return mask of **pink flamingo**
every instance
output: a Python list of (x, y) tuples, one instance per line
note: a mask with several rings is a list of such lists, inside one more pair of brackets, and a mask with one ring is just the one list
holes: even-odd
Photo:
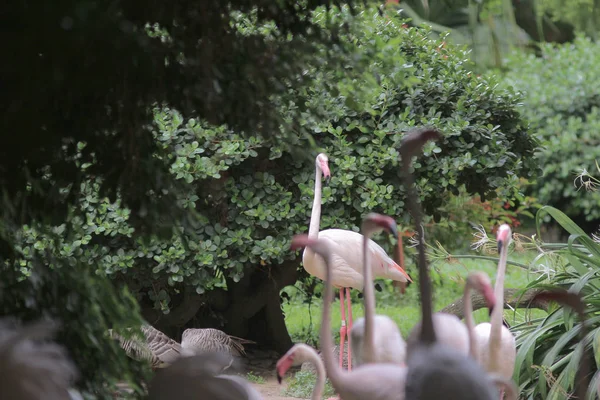
[[(506, 224), (502, 224), (497, 231), (497, 240), (500, 256), (495, 286), (495, 294), (497, 306), (493, 308), (490, 323), (480, 323), (475, 328), (476, 343), (478, 356), (478, 360), (489, 373), (495, 373), (505, 378), (510, 379), (514, 373), (516, 354), (516, 347), (515, 338), (508, 328), (503, 325), (504, 293), (504, 282), (506, 267), (508, 248), (512, 235), (511, 228)], [(500, 400), (505, 392), (501, 390)]]
[(375, 298), (372, 279), (370, 256), (368, 249), (370, 236), (384, 230), (398, 238), (397, 225), (393, 218), (382, 214), (370, 213), (363, 220), (361, 231), (363, 235), (363, 274), (365, 282), (363, 294), (364, 298), (364, 318), (359, 319), (352, 328), (350, 334), (352, 341), (352, 349), (357, 358), (357, 365), (369, 363), (392, 363), (404, 365), (406, 353), (406, 345), (396, 324), (392, 319), (384, 315), (377, 315), (375, 309)]
[(331, 333), (331, 304), (333, 297), (332, 276), (331, 276), (333, 261), (338, 257), (334, 252), (335, 242), (323, 238), (312, 239), (305, 235), (295, 235), (292, 240), (291, 246), (292, 250), (302, 247), (309, 247), (319, 255), (325, 258), (327, 278), (325, 282), (325, 292), (323, 305), (322, 322), (320, 333), (321, 347), (325, 366), (332, 385), (343, 400), (405, 400), (404, 391), (407, 369), (396, 364), (368, 364), (362, 365), (352, 371), (345, 371), (334, 362), (333, 351), (333, 343)]
[[(322, 176), (326, 179), (331, 177), (328, 162), (328, 156), (321, 152), (316, 158), (316, 167), (314, 197), (308, 235), (312, 239), (324, 239), (330, 242), (333, 254), (332, 259), (332, 285), (340, 290), (341, 327), (340, 332), (340, 352), (339, 363), (342, 367), (345, 340), (348, 339), (348, 370), (351, 370), (351, 341), (349, 333), (352, 328), (352, 314), (350, 288), (363, 290), (365, 280), (363, 275), (362, 266), (363, 250), (362, 252), (363, 235), (353, 231), (338, 229), (328, 229), (320, 231)], [(370, 259), (375, 261), (370, 262), (374, 277), (389, 279), (402, 282), (412, 281), (409, 275), (378, 245), (374, 241), (369, 240)], [(309, 274), (322, 280), (326, 280), (326, 266), (323, 258), (315, 254), (313, 250), (307, 247), (304, 251), (302, 259), (304, 268)], [(344, 288), (346, 292), (348, 316), (348, 325), (347, 327), (344, 297)]]

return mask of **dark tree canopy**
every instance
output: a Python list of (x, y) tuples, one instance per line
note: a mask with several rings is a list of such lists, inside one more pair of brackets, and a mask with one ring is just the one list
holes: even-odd
[[(226, 124), (236, 131), (273, 135), (283, 122), (271, 98), (286, 91), (293, 81), (298, 83), (303, 70), (313, 61), (318, 44), (336, 42), (335, 32), (315, 23), (309, 16), (317, 7), (333, 3), (325, 0), (247, 1), (117, 1), (106, 4), (88, 0), (67, 0), (58, 2), (27, 1), (6, 3), (3, 8), (5, 53), (8, 58), (0, 67), (1, 104), (4, 111), (0, 124), (5, 139), (0, 151), (0, 188), (6, 195), (5, 214), (13, 211), (12, 216), (51, 216), (60, 222), (78, 190), (64, 191), (65, 186), (77, 188), (82, 179), (81, 165), (85, 165), (87, 174), (103, 178), (103, 190), (112, 195), (119, 190), (138, 228), (157, 227), (156, 222), (169, 222), (182, 218), (173, 208), (177, 188), (160, 156), (166, 151), (157, 147), (149, 128), (154, 107), (166, 105), (214, 124)], [(235, 20), (236, 11), (251, 15), (256, 26), (270, 26), (278, 29), (244, 29)], [(172, 210), (170, 221), (152, 219), (154, 209)], [(78, 142), (88, 143), (83, 149), (78, 149)]]

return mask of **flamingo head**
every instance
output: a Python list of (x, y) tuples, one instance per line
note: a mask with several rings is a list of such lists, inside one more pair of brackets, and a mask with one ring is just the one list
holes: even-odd
[(278, 360), (276, 365), (277, 377), (279, 383), (281, 384), (283, 378), (288, 370), (293, 366), (300, 365), (306, 361), (307, 361), (310, 350), (309, 346), (300, 343), (294, 345), (287, 353)]
[(397, 224), (393, 218), (386, 215), (375, 213), (369, 213), (363, 220), (362, 228), (363, 232), (368, 230), (372, 231), (379, 230), (384, 230), (392, 235), (397, 238), (398, 236)]
[(502, 224), (498, 229), (496, 235), (498, 248), (498, 252), (502, 252), (502, 248), (507, 248), (508, 245), (512, 235), (511, 227), (507, 224)]
[(491, 310), (495, 307), (496, 299), (495, 294), (489, 277), (486, 273), (478, 271), (474, 271), (469, 274), (467, 278), (467, 285), (469, 285), (482, 294), (486, 302), (489, 309)]
[(329, 167), (328, 162), (328, 156), (324, 153), (319, 153), (316, 159), (316, 165), (317, 169), (321, 171), (323, 175), (324, 179), (326, 183), (328, 182), (331, 176)]

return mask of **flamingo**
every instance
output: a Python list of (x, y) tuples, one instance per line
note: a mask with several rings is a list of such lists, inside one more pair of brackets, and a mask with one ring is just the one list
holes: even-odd
[[(436, 333), (437, 340), (441, 343), (453, 348), (462, 354), (469, 355), (469, 335), (466, 326), (462, 323), (458, 317), (452, 314), (437, 312), (432, 315), (434, 329)], [(409, 357), (418, 342), (422, 327), (421, 320), (413, 328), (410, 332), (407, 338), (407, 352)]]
[[(320, 238), (326, 239), (332, 242), (332, 285), (340, 289), (340, 306), (341, 316), (339, 365), (342, 366), (345, 340), (348, 339), (348, 370), (351, 370), (351, 338), (347, 333), (352, 330), (352, 307), (350, 293), (350, 288), (363, 290), (364, 284), (364, 279), (361, 267), (363, 235), (353, 231), (338, 229), (327, 229), (319, 232), (321, 209), (321, 182), (322, 174), (327, 180), (331, 176), (328, 163), (328, 156), (321, 152), (316, 158), (315, 163), (316, 167), (314, 197), (309, 227), (308, 236), (313, 239)], [(369, 240), (369, 250), (373, 259), (379, 261), (370, 264), (375, 278), (384, 278), (402, 282), (408, 282), (412, 279), (401, 267), (392, 260), (382, 248), (373, 241)], [(324, 281), (326, 276), (326, 266), (324, 260), (316, 255), (311, 248), (306, 248), (303, 253), (302, 260), (304, 268), (309, 274)], [(346, 317), (344, 297), (344, 290), (347, 298), (348, 326), (346, 322)]]
[(332, 350), (333, 344), (331, 333), (331, 302), (333, 301), (332, 266), (337, 255), (334, 250), (336, 243), (330, 240), (321, 238), (313, 239), (305, 235), (297, 235), (292, 238), (291, 250), (303, 247), (308, 247), (324, 259), (326, 268), (325, 290), (320, 337), (324, 363), (332, 385), (343, 400), (404, 400), (404, 390), (406, 374), (406, 368), (395, 364), (365, 364), (351, 371), (345, 371), (335, 363)]
[[(406, 357), (406, 345), (397, 326), (393, 320), (387, 316), (375, 314), (375, 298), (373, 289), (371, 265), (369, 259), (370, 253), (368, 249), (370, 237), (378, 231), (386, 230), (398, 238), (397, 225), (391, 217), (375, 213), (370, 213), (364, 218), (361, 229), (363, 236), (363, 250), (364, 302), (364, 318), (360, 318), (352, 328), (350, 335), (352, 339), (352, 351), (356, 357), (357, 364), (370, 363), (395, 363), (403, 365)], [(375, 262), (380, 262), (377, 258)]]
[(419, 287), (422, 305), (422, 328), (415, 347), (408, 356), (405, 397), (411, 400), (432, 400), (442, 398), (449, 400), (492, 400), (496, 398), (496, 391), (492, 380), (484, 373), (475, 360), (438, 341), (433, 323), (431, 285), (425, 252), (424, 238), (420, 208), (416, 200), (417, 196), (414, 187), (414, 179), (410, 172), (410, 165), (412, 157), (420, 153), (423, 146), (428, 140), (440, 138), (442, 134), (431, 128), (414, 129), (404, 136), (399, 151), (402, 163), (402, 171), (407, 191), (407, 203), (413, 217), (415, 225), (419, 231), (418, 238), (418, 253)]
[[(492, 309), (496, 302), (495, 295), (489, 277), (486, 273), (478, 271), (469, 272), (465, 286), (463, 298), (465, 322), (468, 331), (470, 354), (472, 359), (477, 360), (478, 356), (476, 338), (474, 331), (474, 322), (471, 295), (471, 290), (475, 289), (481, 293), (486, 301), (488, 308)], [(507, 398), (511, 400), (517, 400), (518, 396), (518, 389), (512, 380), (497, 374), (489, 374), (500, 389), (506, 391)]]
[(279, 359), (276, 365), (278, 383), (281, 383), (283, 377), (289, 369), (293, 366), (301, 365), (305, 362), (311, 362), (315, 367), (317, 374), (317, 379), (311, 396), (311, 400), (321, 400), (325, 385), (326, 377), (325, 369), (323, 362), (314, 348), (302, 343), (298, 343), (293, 346), (286, 354)]
[(471, 295), (471, 291), (474, 289), (479, 291), (485, 299), (489, 308), (493, 308), (496, 302), (494, 291), (491, 286), (491, 282), (487, 274), (483, 272), (476, 271), (469, 273), (465, 286), (463, 298), (465, 320), (465, 324), (468, 332), (470, 355), (473, 359), (478, 360), (479, 357), (476, 342), (476, 337), (474, 331), (475, 324), (473, 315), (473, 311)]
[[(495, 286), (495, 294), (497, 305), (493, 310), (490, 322), (479, 323), (475, 328), (475, 331), (478, 359), (488, 372), (492, 373), (496, 373), (508, 379), (512, 376), (515, 368), (516, 350), (516, 345), (515, 338), (508, 328), (503, 325), (504, 285), (508, 248), (511, 238), (511, 228), (506, 224), (502, 224), (497, 231), (497, 241), (500, 254)], [(501, 390), (500, 400), (503, 398), (503, 391)]]

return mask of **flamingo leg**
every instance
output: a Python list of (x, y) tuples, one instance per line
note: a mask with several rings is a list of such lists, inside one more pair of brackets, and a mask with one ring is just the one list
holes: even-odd
[(345, 342), (345, 338), (347, 334), (346, 319), (345, 309), (344, 294), (344, 288), (340, 288), (340, 296), (341, 318), (340, 338), (339, 355), (339, 364), (340, 368), (343, 368), (344, 346)]
[(500, 391), (500, 400), (503, 400), (504, 398), (504, 389), (503, 387)]
[(348, 353), (348, 371), (351, 371), (352, 367), (351, 342), (351, 337), (350, 333), (352, 329), (353, 320), (352, 311), (352, 302), (350, 292), (351, 288), (346, 288), (346, 296), (348, 311), (348, 324), (347, 331)]

